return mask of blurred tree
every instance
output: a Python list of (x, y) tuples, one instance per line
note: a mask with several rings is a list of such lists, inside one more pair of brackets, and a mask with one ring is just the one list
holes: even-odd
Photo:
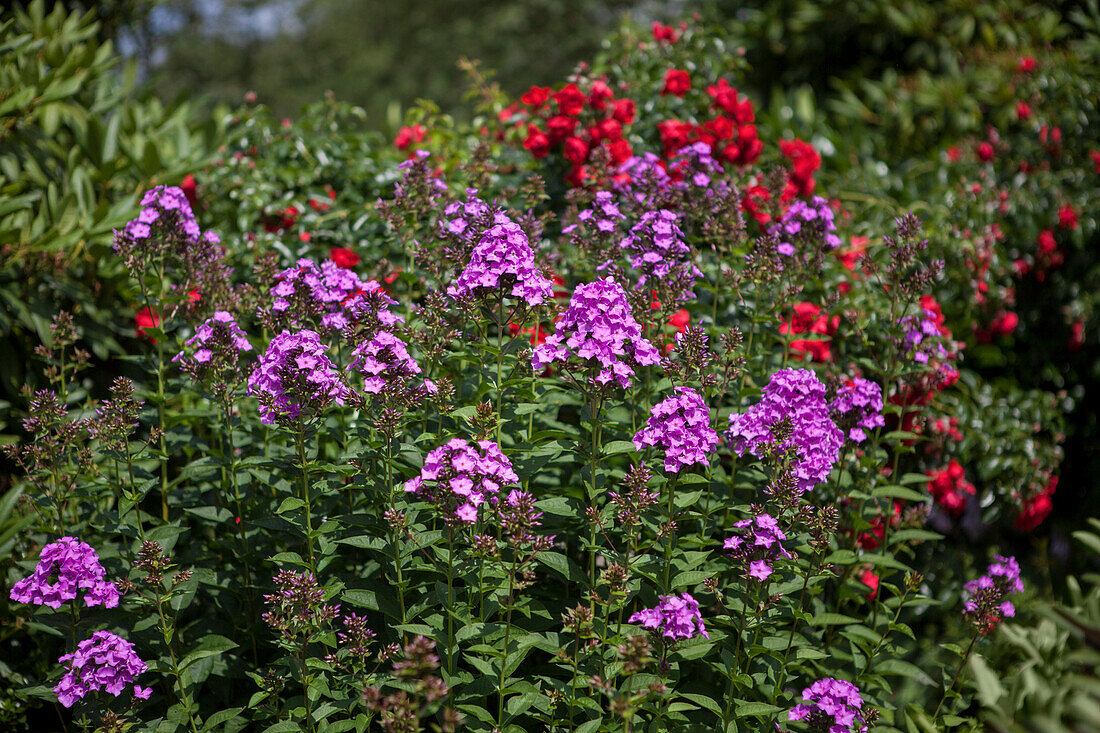
[(208, 94), (214, 101), (235, 101), (250, 89), (278, 113), (289, 114), (331, 89), (338, 98), (364, 106), (374, 126), (384, 125), (387, 108), (395, 101), (405, 107), (419, 98), (430, 98), (448, 112), (457, 110), (467, 83), (457, 64), (462, 56), (482, 61), (482, 68), (497, 70), (497, 79), (507, 91), (517, 92), (531, 83), (548, 84), (563, 78), (578, 61), (592, 56), (605, 32), (638, 3), (625, 0), (528, 0), (524, 2), (417, 0), (396, 3), (379, 0), (175, 0), (165, 5), (166, 26), (155, 68), (157, 89), (168, 97), (183, 89)]

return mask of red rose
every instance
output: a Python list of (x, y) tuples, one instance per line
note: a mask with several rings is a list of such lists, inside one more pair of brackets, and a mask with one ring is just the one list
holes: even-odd
[(790, 342), (790, 353), (801, 356), (808, 355), (812, 361), (823, 362), (831, 360), (831, 343), (839, 324), (839, 316), (830, 317), (821, 311), (819, 306), (806, 302), (795, 304), (791, 320), (780, 324), (779, 331), (782, 335), (807, 333), (826, 336), (826, 339), (797, 339)]
[(671, 326), (679, 333), (683, 333), (690, 323), (690, 315), (687, 309), (681, 308), (670, 316), (668, 323)]
[(1038, 247), (1041, 253), (1048, 254), (1054, 252), (1057, 248), (1057, 244), (1052, 230), (1045, 230), (1040, 233), (1038, 240)]
[(551, 139), (555, 141), (564, 139), (572, 135), (576, 127), (577, 121), (576, 117), (570, 117), (562, 115), (558, 115), (552, 117), (547, 120), (547, 128)]
[(404, 150), (414, 143), (419, 143), (423, 141), (426, 134), (426, 128), (419, 124), (415, 124), (410, 127), (406, 126), (401, 128), (395, 138), (394, 145), (400, 150)]
[(691, 88), (691, 79), (689, 74), (686, 70), (671, 69), (666, 72), (664, 86), (661, 92), (662, 95), (673, 95), (679, 97), (683, 97)]
[(732, 137), (734, 133), (734, 127), (733, 123), (730, 119), (720, 116), (706, 122), (703, 126), (716, 140), (726, 140)]
[(586, 99), (585, 95), (579, 90), (576, 84), (570, 83), (557, 92), (553, 96), (561, 114), (569, 116), (576, 116), (583, 110)]
[[(612, 113), (612, 117), (617, 120), (623, 125), (630, 125), (634, 120), (636, 112), (635, 104), (633, 100), (624, 98), (615, 101)], [(1100, 157), (1100, 150), (1095, 154)]]
[(598, 124), (599, 136), (603, 139), (610, 141), (619, 140), (622, 136), (622, 127), (621, 123), (613, 118), (609, 118), (602, 121)]
[(350, 249), (341, 247), (331, 247), (329, 254), (330, 259), (341, 268), (350, 269), (360, 262), (360, 256)]
[(976, 150), (978, 158), (983, 162), (990, 162), (994, 157), (994, 148), (989, 142), (983, 142), (978, 144)]
[(660, 42), (674, 43), (678, 40), (679, 36), (677, 32), (673, 27), (661, 24), (661, 23), (654, 21), (652, 25), (652, 32), (655, 41)]
[(605, 143), (611, 157), (611, 161), (613, 165), (618, 166), (626, 162), (633, 154), (632, 148), (628, 140), (621, 137), (616, 140)]
[(587, 143), (579, 137), (567, 137), (564, 142), (563, 149), (564, 157), (572, 163), (577, 164), (583, 163), (587, 158), (589, 149)]
[(947, 152), (947, 157), (950, 162), (956, 162), (960, 159), (961, 155), (958, 147), (953, 145), (948, 147)]
[(868, 569), (862, 572), (859, 579), (862, 583), (868, 586), (869, 590), (867, 597), (871, 600), (875, 600), (879, 586), (879, 578), (872, 570)]
[(1032, 111), (1029, 105), (1023, 101), (1019, 101), (1016, 106), (1016, 114), (1019, 120), (1024, 120), (1030, 118)]
[(594, 110), (601, 111), (605, 108), (607, 100), (613, 98), (613, 93), (610, 87), (603, 80), (598, 80), (593, 83), (588, 99), (589, 104)]
[(311, 233), (303, 231), (298, 234), (300, 241), (305, 242), (311, 242)]
[(1034, 70), (1037, 66), (1037, 62), (1035, 58), (1029, 55), (1019, 58), (1017, 64), (1017, 71), (1020, 73), (1028, 73)]
[(992, 331), (996, 334), (1002, 336), (1011, 334), (1016, 328), (1018, 324), (1018, 315), (1011, 311), (1001, 311), (994, 319), (991, 325)]
[(1090, 153), (1094, 166), (1095, 173), (1100, 174), (1100, 150), (1091, 150)]
[(565, 179), (571, 186), (579, 188), (584, 185), (585, 180), (588, 178), (588, 172), (586, 166), (582, 165), (574, 164), (569, 172), (565, 177)]
[(539, 107), (548, 101), (552, 90), (548, 87), (531, 86), (528, 91), (521, 96), (520, 101), (524, 104), (530, 107), (535, 108)]
[(788, 183), (797, 196), (808, 196), (812, 194), (815, 187), (813, 174), (821, 165), (821, 156), (811, 144), (797, 138), (792, 140), (780, 140), (780, 152), (791, 162), (790, 177)]
[(135, 316), (135, 335), (139, 338), (144, 338), (155, 344), (156, 340), (147, 334), (145, 329), (152, 328), (159, 328), (161, 324), (160, 316), (149, 307), (145, 307), (138, 311)]
[(693, 128), (690, 123), (674, 120), (665, 120), (657, 124), (658, 131), (661, 138), (665, 158), (671, 157), (683, 147), (689, 143)]
[(1058, 218), (1059, 228), (1074, 230), (1078, 228), (1078, 216), (1072, 205), (1068, 204), (1060, 208), (1058, 214)]
[(533, 124), (528, 127), (528, 134), (523, 144), (524, 148), (528, 149), (536, 159), (542, 158), (549, 154), (550, 146), (550, 138), (535, 125)]
[(1079, 318), (1071, 324), (1071, 333), (1067, 344), (1068, 350), (1076, 352), (1082, 348), (1084, 341), (1084, 323), (1083, 319)]
[(738, 90), (730, 85), (725, 79), (720, 79), (716, 85), (708, 85), (705, 89), (706, 93), (712, 98), (714, 106), (724, 111), (729, 114), (733, 114), (735, 110), (737, 102)]
[(197, 204), (197, 184), (196, 180), (192, 174), (187, 174), (183, 179), (179, 186), (184, 193), (191, 207), (194, 209)]
[(860, 236), (852, 236), (849, 248), (840, 251), (836, 254), (843, 266), (850, 271), (854, 272), (859, 259), (866, 251), (869, 242), (869, 238)]

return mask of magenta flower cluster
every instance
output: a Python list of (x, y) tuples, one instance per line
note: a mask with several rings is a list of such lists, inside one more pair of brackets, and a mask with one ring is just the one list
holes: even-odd
[(834, 399), (830, 404), (833, 413), (840, 417), (840, 421), (851, 426), (848, 430), (848, 437), (857, 443), (866, 440), (868, 431), (885, 425), (885, 420), (882, 414), (883, 406), (882, 389), (876, 382), (857, 377), (847, 381), (845, 385), (838, 389)]
[(795, 242), (805, 242), (822, 245), (827, 249), (834, 249), (841, 244), (834, 221), (834, 213), (827, 200), (819, 196), (814, 196), (811, 202), (800, 200), (793, 201), (788, 210), (771, 230), (775, 234), (782, 240), (777, 247), (778, 254), (791, 257), (796, 251)]
[[(853, 724), (863, 723), (862, 711), (863, 703), (858, 687), (849, 682), (832, 678), (825, 678), (814, 682), (810, 687), (803, 689), (802, 696), (805, 702), (796, 706), (789, 711), (789, 721), (806, 721), (814, 733), (851, 733)], [(866, 731), (868, 726), (861, 726), (858, 731)]]
[[(126, 225), (123, 231), (134, 240), (147, 239), (153, 234), (154, 225), (159, 221), (163, 224), (168, 224), (164, 220), (170, 211), (179, 219), (173, 225), (193, 240), (199, 239), (202, 233), (183, 190), (179, 187), (157, 186), (145, 192), (141, 202), (142, 208), (137, 217)], [(217, 243), (217, 236), (209, 231), (206, 236), (213, 242)]]
[(477, 196), (477, 189), (467, 188), (465, 202), (452, 202), (444, 208), (444, 217), (440, 222), (441, 233), (469, 247), (475, 246), (479, 241), (483, 233), (497, 222), (491, 207)]
[(747, 575), (761, 581), (766, 579), (773, 573), (773, 563), (780, 557), (791, 557), (790, 553), (783, 547), (782, 542), (787, 539), (785, 533), (780, 529), (776, 520), (768, 514), (759, 514), (751, 518), (734, 523), (735, 528), (745, 530), (742, 534), (728, 538), (724, 541), (724, 549), (737, 560), (747, 567)]
[(280, 323), (295, 327), (310, 325), (310, 319), (319, 318), (320, 327), (332, 331), (339, 331), (349, 325), (355, 300), (366, 293), (379, 290), (380, 286), (374, 281), (363, 281), (351, 269), (343, 268), (331, 260), (326, 260), (319, 266), (312, 260), (304, 258), (298, 260), (296, 265), (280, 272), (276, 277), (277, 282), (271, 291), (272, 300), (271, 311)]
[(724, 173), (722, 166), (712, 155), (712, 148), (706, 142), (697, 142), (679, 149), (673, 162), (673, 169), (682, 176), (682, 186), (690, 185), (699, 188), (710, 188), (713, 179), (724, 186), (725, 182), (717, 178)]
[[(798, 489), (805, 492), (826, 479), (838, 459), (843, 440), (843, 434), (830, 417), (829, 408), (825, 398), (825, 386), (811, 370), (787, 368), (774, 373), (762, 392), (761, 400), (745, 413), (731, 415), (729, 435), (738, 454), (743, 456), (746, 451), (760, 458), (774, 448), (795, 450), (796, 460), (793, 467)], [(772, 429), (782, 420), (789, 421), (791, 432), (789, 438), (776, 444), (777, 438)]]
[[(645, 212), (638, 223), (632, 227), (629, 234), (621, 240), (620, 246), (628, 258), (630, 266), (639, 272), (638, 285), (645, 285), (650, 282), (668, 279), (673, 272), (693, 274), (692, 281), (703, 274), (690, 262), (691, 252), (685, 240), (685, 235), (676, 223), (679, 215), (667, 209)], [(683, 297), (690, 297), (691, 293), (685, 293)]]
[(449, 520), (453, 518), (467, 523), (476, 521), (479, 507), (487, 501), (495, 501), (501, 487), (518, 483), (519, 479), (510, 462), (495, 442), (484, 440), (472, 445), (462, 438), (455, 438), (429, 452), (419, 475), (405, 483), (404, 491), (414, 493), (440, 508)]
[(903, 347), (906, 354), (914, 361), (926, 365), (931, 359), (942, 360), (949, 358), (949, 353), (944, 341), (939, 322), (940, 318), (935, 311), (928, 308), (921, 308), (921, 313), (907, 316), (901, 319), (900, 323), (904, 332)]
[(709, 639), (699, 608), (698, 602), (689, 594), (685, 592), (678, 596), (672, 595), (659, 597), (659, 604), (655, 607), (637, 612), (629, 618), (629, 623), (638, 623), (644, 628), (656, 632), (661, 636), (673, 641), (690, 639), (699, 636)]
[(647, 446), (662, 445), (665, 449), (664, 469), (669, 472), (678, 473), (681, 469), (697, 463), (707, 465), (708, 455), (715, 450), (720, 441), (718, 434), (711, 426), (710, 413), (702, 396), (690, 388), (676, 387), (674, 394), (653, 407), (645, 427), (637, 432), (633, 439), (636, 449), (641, 450)]
[(577, 286), (572, 295), (569, 306), (557, 325), (556, 331), (534, 350), (532, 365), (537, 372), (558, 361), (566, 361), (572, 356), (599, 367), (600, 371), (595, 376), (595, 383), (602, 385), (615, 381), (624, 388), (631, 386), (630, 378), (635, 372), (628, 359), (639, 365), (655, 365), (661, 360), (655, 347), (642, 336), (641, 327), (633, 316), (623, 288), (612, 277)]
[(63, 537), (55, 542), (46, 545), (41, 551), (39, 561), (31, 575), (17, 582), (10, 592), (11, 601), (46, 606), (57, 610), (65, 602), (76, 599), (83, 590), (84, 605), (91, 607), (102, 605), (106, 608), (113, 608), (118, 605), (120, 594), (115, 584), (105, 579), (106, 572), (100, 563), (98, 554), (90, 545), (73, 537)]
[(333, 402), (342, 405), (347, 392), (317, 333), (308, 329), (292, 333), (286, 330), (274, 337), (248, 380), (248, 393), (259, 398), (262, 423), (291, 422), (315, 416)]
[(964, 605), (964, 613), (973, 620), (983, 626), (994, 625), (1003, 618), (1015, 616), (1015, 606), (1006, 597), (1023, 591), (1024, 587), (1021, 577), (1021, 569), (1015, 558), (997, 555), (988, 567), (986, 574), (965, 584), (964, 588), (969, 596)]
[[(613, 194), (609, 191), (598, 191), (590, 207), (581, 211), (577, 217), (579, 221), (591, 226), (600, 234), (610, 234), (616, 230), (619, 223), (625, 219), (614, 199)], [(575, 226), (563, 228), (564, 233), (569, 233)]]
[(407, 378), (420, 373), (421, 368), (408, 352), (406, 343), (398, 337), (387, 331), (379, 331), (368, 340), (359, 345), (353, 352), (353, 358), (347, 369), (359, 371), (364, 376), (364, 392), (378, 395), (387, 385), (403, 383)]
[(127, 686), (133, 685), (133, 696), (142, 699), (149, 699), (152, 689), (136, 685), (133, 681), (149, 667), (137, 655), (133, 644), (113, 633), (101, 630), (79, 643), (75, 651), (59, 658), (58, 662), (68, 667), (54, 690), (61, 704), (67, 708), (90, 693), (103, 690), (116, 697), (120, 695)]
[(534, 255), (526, 235), (521, 227), (503, 214), (496, 214), (494, 225), (483, 234), (474, 248), (467, 265), (455, 283), (447, 289), (451, 297), (482, 297), (489, 291), (506, 290), (510, 295), (521, 299), (531, 306), (539, 305), (552, 296), (553, 288), (551, 281), (544, 276), (535, 265)]
[(241, 355), (253, 351), (252, 345), (231, 314), (225, 311), (218, 311), (197, 327), (194, 335), (184, 343), (186, 348), (173, 357), (172, 361), (179, 363), (182, 370), (190, 374), (200, 382), (234, 383)]

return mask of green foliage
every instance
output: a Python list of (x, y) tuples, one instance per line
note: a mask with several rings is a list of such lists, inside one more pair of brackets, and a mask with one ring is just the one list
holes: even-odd
[(3, 175), (0, 234), (4, 268), (0, 272), (0, 333), (8, 347), (0, 355), (0, 396), (11, 402), (22, 385), (39, 381), (29, 366), (33, 345), (49, 339), (48, 321), (59, 305), (75, 312), (98, 360), (123, 352), (119, 340), (128, 333), (133, 311), (118, 301), (119, 268), (108, 255), (113, 230), (134, 216), (137, 192), (159, 181), (177, 182), (210, 154), (222, 132), (216, 115), (199, 120), (187, 104), (165, 105), (149, 94), (135, 92), (133, 67), (123, 69), (111, 43), (98, 40), (95, 15), (69, 12), (59, 3), (47, 14), (42, 0), (6, 12), (0, 25), (0, 169)]

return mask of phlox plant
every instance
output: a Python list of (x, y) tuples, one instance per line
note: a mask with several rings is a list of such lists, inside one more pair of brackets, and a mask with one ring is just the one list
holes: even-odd
[[(72, 355), (80, 337), (62, 313), (42, 354), (51, 367), (49, 387), (34, 393), (24, 427), (33, 440), (12, 449), (33, 492), (6, 598), (22, 625), (12, 644), (33, 659), (23, 695), (60, 706), (62, 724), (104, 730), (415, 731), (907, 730), (967, 726), (968, 691), (957, 684), (968, 662), (1029, 591), (1015, 558), (989, 552), (961, 567), (937, 546), (961, 482), (940, 490), (916, 420), (957, 400), (961, 352), (932, 293), (945, 264), (930, 254), (919, 218), (907, 212), (863, 244), (813, 175), (821, 162), (810, 144), (760, 136), (752, 103), (708, 62), (689, 69), (679, 56), (708, 45), (704, 33), (661, 26), (622, 59), (622, 78), (592, 72), (502, 106), (481, 134), (402, 137), (401, 159), (378, 157), (381, 202), (326, 190), (321, 178), (280, 193), (243, 225), (213, 216), (223, 204), (170, 186), (150, 189), (136, 218), (115, 233), (136, 304), (155, 316), (105, 400), (77, 390), (85, 363)], [(327, 251), (311, 235), (338, 231), (344, 251)], [(943, 649), (928, 653), (918, 640), (933, 634)], [(251, 141), (241, 157), (273, 154)]]

